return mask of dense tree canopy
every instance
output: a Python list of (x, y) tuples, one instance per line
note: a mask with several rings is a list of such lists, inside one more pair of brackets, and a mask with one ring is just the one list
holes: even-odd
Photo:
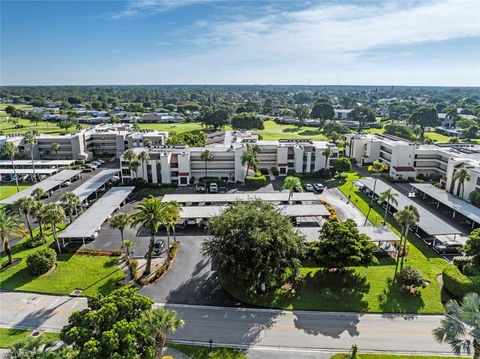
[(370, 107), (364, 106), (357, 106), (348, 114), (348, 119), (352, 121), (357, 121), (359, 125), (358, 126), (359, 130), (363, 129), (366, 123), (371, 122), (375, 122), (375, 113)]
[(303, 239), (294, 229), (292, 224), (288, 218), (283, 216), (270, 204), (259, 201), (241, 203), (230, 204), (223, 213), (209, 221), (208, 232), (213, 236), (205, 241), (203, 248), (204, 254), (212, 257), (216, 264), (221, 276), (230, 280), (241, 283), (248, 291), (257, 291), (263, 282), (268, 287), (277, 286), (284, 282), (288, 276), (296, 275), (300, 267), (300, 259), (303, 253)]
[(348, 266), (367, 266), (377, 261), (374, 254), (377, 248), (367, 235), (360, 233), (355, 222), (351, 218), (343, 222), (334, 221), (325, 223), (320, 231), (320, 236), (315, 257), (320, 265), (329, 268), (336, 268), (341, 269)]
[(426, 127), (434, 127), (439, 125), (440, 123), (436, 109), (432, 106), (422, 106), (414, 111), (411, 116), (410, 121), (411, 123), (416, 125), (420, 127), (421, 131), (421, 137), (423, 137)]
[(200, 121), (204, 123), (207, 126), (213, 127), (215, 131), (216, 130), (221, 127), (227, 125), (229, 117), (229, 112), (226, 108), (222, 107), (216, 108), (209, 108), (204, 111), (201, 116)]
[(317, 102), (313, 107), (311, 113), (311, 117), (325, 120), (329, 120), (333, 119), (335, 114), (334, 109), (331, 103), (327, 102)]
[(231, 119), (231, 124), (234, 129), (242, 129), (246, 130), (257, 129), (263, 129), (264, 127), (263, 120), (259, 116), (254, 113), (248, 112), (244, 112), (234, 115)]

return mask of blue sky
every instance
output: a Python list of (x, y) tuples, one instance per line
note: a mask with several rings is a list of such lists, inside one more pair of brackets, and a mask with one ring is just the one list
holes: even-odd
[(424, 85), (480, 86), (480, 0), (321, 1), (282, 0), (272, 1), (162, 0), (66, 0), (50, 1), (0, 0), (1, 8), (1, 79), (1, 85), (98, 84), (308, 84)]

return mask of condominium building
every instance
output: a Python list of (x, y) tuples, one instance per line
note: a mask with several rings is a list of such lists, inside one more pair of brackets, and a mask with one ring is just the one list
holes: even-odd
[[(367, 165), (377, 160), (388, 164), (390, 176), (395, 179), (412, 181), (419, 176), (433, 176), (438, 177), (448, 191), (468, 200), (469, 194), (475, 190), (480, 190), (480, 146), (473, 144), (444, 144), (424, 145), (411, 142), (394, 136), (365, 134), (345, 134), (346, 143), (345, 152), (348, 157), (355, 159), (358, 164)], [(459, 191), (460, 182), (454, 180), (455, 174), (460, 168), (465, 168), (469, 174), (470, 180), (463, 182), (464, 191)]]
[[(119, 157), (127, 149), (135, 147), (143, 147), (145, 144), (145, 140), (149, 140), (152, 146), (160, 146), (165, 144), (168, 136), (168, 132), (149, 130), (134, 131), (132, 125), (128, 124), (102, 124), (70, 134), (60, 135), (51, 135), (41, 134), (36, 136), (37, 141), (34, 148), (34, 159), (90, 160), (96, 156), (106, 156)], [(7, 141), (15, 142), (21, 151), (31, 151), (25, 144), (23, 140), (23, 136), (4, 136), (0, 138), (0, 147)], [(56, 143), (58, 146), (51, 147)]]
[[(247, 174), (247, 167), (242, 162), (242, 156), (248, 146), (258, 146), (259, 150), (257, 154), (258, 168), (270, 171), (275, 167), (281, 176), (285, 176), (290, 171), (301, 173), (316, 172), (325, 168), (330, 168), (338, 156), (338, 149), (327, 142), (306, 140), (285, 140), (271, 141), (259, 140), (257, 135), (250, 131), (229, 131), (210, 134), (204, 147), (170, 146), (153, 146), (149, 148), (142, 148), (138, 147), (133, 149), (137, 154), (145, 150), (149, 155), (149, 160), (142, 162), (136, 173), (130, 169), (128, 162), (121, 157), (122, 180), (127, 181), (139, 176), (149, 183), (172, 184), (182, 186), (197, 182), (202, 177), (214, 177), (233, 182), (243, 182)], [(207, 150), (212, 153), (213, 157), (209, 162), (202, 159), (202, 153)], [(328, 146), (332, 148), (333, 154), (327, 158), (322, 154)]]

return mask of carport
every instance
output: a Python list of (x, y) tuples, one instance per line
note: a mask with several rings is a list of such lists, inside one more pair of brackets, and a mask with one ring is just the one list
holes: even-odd
[(99, 189), (106, 189), (106, 183), (113, 178), (116, 174), (120, 173), (118, 169), (109, 169), (107, 170), (103, 170), (85, 182), (74, 190), (72, 192), (76, 194), (80, 199), (80, 203), (83, 203), (89, 197), (94, 193), (97, 198), (97, 193)]
[[(289, 199), (289, 192), (275, 192), (273, 193), (229, 193), (221, 194), (217, 193), (203, 194), (168, 194), (163, 196), (162, 202), (170, 202), (174, 201), (184, 205), (187, 204), (204, 204), (209, 203), (218, 205), (219, 204), (226, 204), (234, 202), (245, 202), (252, 201), (256, 199), (267, 202), (287, 203)], [(314, 193), (304, 192), (299, 193), (294, 193), (291, 199), (292, 201), (309, 202), (319, 201), (319, 196)]]
[(398, 247), (395, 244), (400, 242), (400, 238), (387, 226), (362, 226), (358, 228), (359, 232), (365, 234), (370, 238), (372, 242), (376, 243), (380, 250), (387, 253), (395, 253), (398, 251)]
[[(36, 188), (40, 188), (48, 193), (53, 190), (60, 186), (67, 181), (80, 176), (81, 170), (62, 170), (62, 171), (21, 191), (1, 201), (0, 203), (9, 205), (15, 203), (18, 199), (31, 196), (33, 192)], [(39, 173), (37, 170), (34, 172)]]
[(368, 177), (358, 180), (361, 185), (366, 188), (375, 195), (379, 197), (381, 193), (390, 190), (398, 196), (396, 197), (398, 204), (396, 205), (390, 204), (390, 208), (394, 209), (397, 211), (407, 206), (411, 205), (416, 207), (420, 216), (420, 219), (417, 226), (411, 226), (411, 231), (416, 235), (421, 238), (431, 237), (437, 235), (454, 235), (461, 234), (461, 232), (443, 220), (398, 191), (388, 184), (378, 179), (374, 191), (374, 185), (375, 179)]
[[(315, 216), (322, 217), (326, 217), (330, 216), (330, 213), (324, 205), (320, 204), (314, 204), (310, 205), (278, 205), (277, 207), (280, 213), (281, 214), (288, 217), (311, 217)], [(198, 219), (208, 219), (220, 215), (228, 206), (187, 206), (181, 208), (180, 218), (183, 219), (193, 218)]]
[(122, 186), (112, 188), (107, 192), (89, 208), (84, 212), (63, 231), (58, 236), (63, 240), (82, 240), (85, 244), (85, 240), (91, 240), (95, 238), (101, 226), (111, 215), (114, 211), (118, 210), (133, 190), (134, 190), (135, 186)]
[(475, 226), (480, 227), (480, 208), (476, 207), (469, 203), (445, 191), (430, 184), (424, 183), (422, 184), (411, 184), (414, 189), (419, 193), (421, 198), (426, 199), (433, 199), (436, 206), (438, 209), (442, 205), (450, 210), (452, 218), (461, 217), (473, 230)]

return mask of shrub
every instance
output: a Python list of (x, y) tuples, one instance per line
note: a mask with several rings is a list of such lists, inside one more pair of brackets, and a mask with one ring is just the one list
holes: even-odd
[(480, 270), (472, 263), (467, 263), (463, 268), (462, 273), (467, 276), (473, 277), (474, 276), (480, 276)]
[(279, 171), (277, 167), (273, 167), (272, 166), (271, 171), (274, 176), (278, 176), (279, 175)]
[(57, 254), (53, 249), (49, 248), (45, 248), (34, 253), (28, 256), (26, 261), (27, 267), (31, 274), (36, 275), (40, 275), (45, 273), (49, 270), (55, 265), (57, 258)]
[(470, 264), (471, 264), (472, 260), (472, 258), (468, 256), (458, 256), (453, 258), (453, 264), (458, 267), (461, 272), (463, 273), (463, 269), (465, 265)]
[(112, 250), (110, 255), (113, 256), (120, 256), (122, 255), (122, 251), (117, 249), (116, 250)]
[(171, 259), (175, 258), (177, 252), (179, 247), (180, 247), (180, 243), (178, 242), (174, 242), (170, 248), (169, 251), (168, 256), (168, 260), (173, 260)]
[(159, 278), (169, 269), (170, 265), (170, 261), (166, 261), (165, 263), (156, 270), (154, 275), (150, 282), (152, 282)]
[(458, 298), (462, 298), (468, 293), (473, 292), (480, 293), (480, 276), (469, 277), (461, 273), (456, 266), (448, 266), (443, 269), (442, 275), (444, 286), (451, 294)]
[(25, 246), (28, 248), (33, 248), (38, 247), (46, 243), (47, 241), (47, 239), (44, 235), (43, 237), (39, 235), (38, 236), (31, 238), (29, 236), (25, 242)]
[(136, 280), (138, 276), (138, 260), (134, 259), (132, 259), (131, 261), (130, 259), (129, 265), (131, 276), (133, 280)]
[(267, 180), (265, 176), (263, 175), (259, 175), (261, 176), (247, 176), (245, 179), (245, 183), (247, 186), (251, 186), (253, 187), (258, 186), (263, 186), (266, 182)]
[(268, 175), (268, 169), (262, 168), (261, 167), (259, 171), (261, 175)]
[(422, 274), (416, 269), (412, 267), (406, 267), (402, 269), (401, 269), (399, 273), (398, 272), (397, 282), (400, 286), (404, 286), (410, 289), (410, 288), (414, 287), (413, 288), (424, 285), (424, 278)]

